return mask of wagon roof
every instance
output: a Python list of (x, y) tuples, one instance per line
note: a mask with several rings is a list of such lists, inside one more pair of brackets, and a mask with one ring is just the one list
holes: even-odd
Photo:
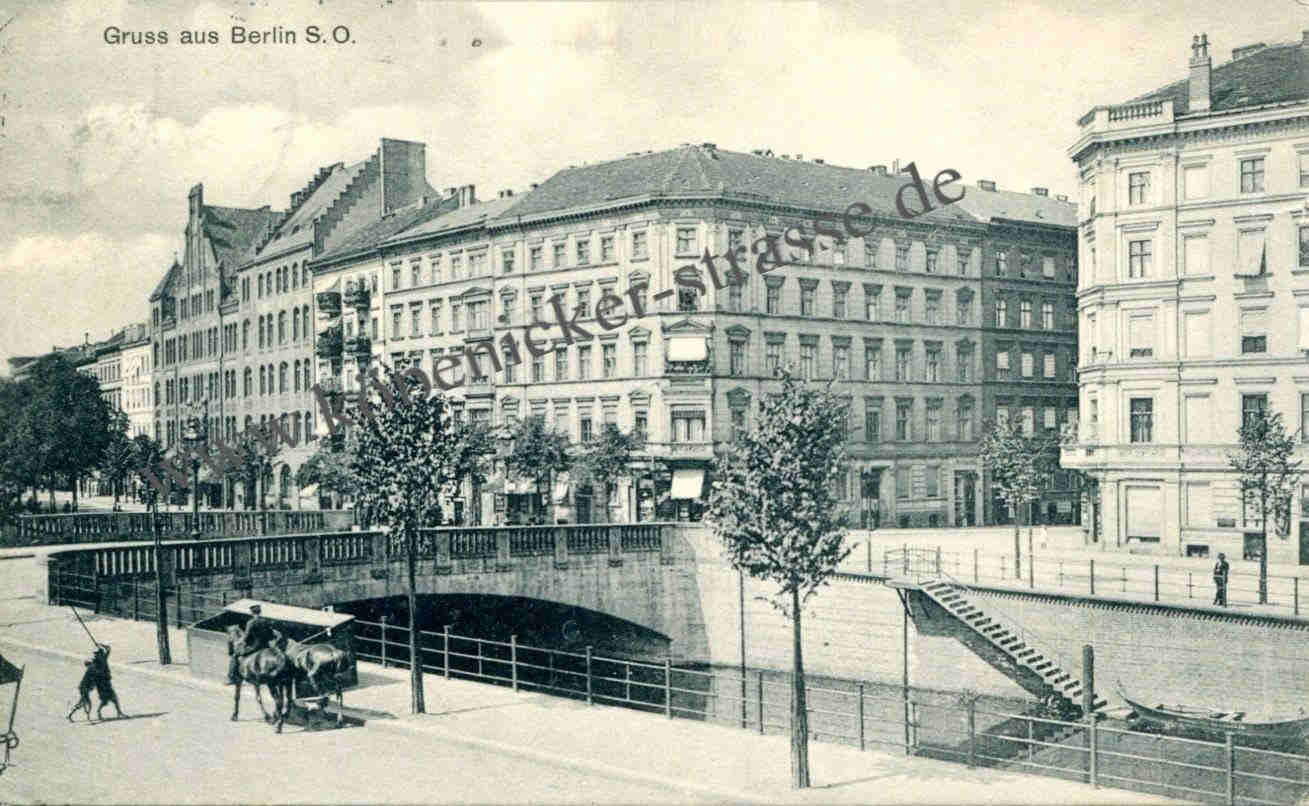
[(251, 606), (257, 604), (261, 605), (261, 615), (271, 620), (306, 624), (327, 628), (334, 628), (355, 619), (355, 615), (323, 611), (316, 609), (293, 606), (252, 599), (241, 599), (226, 605), (223, 610), (249, 615)]

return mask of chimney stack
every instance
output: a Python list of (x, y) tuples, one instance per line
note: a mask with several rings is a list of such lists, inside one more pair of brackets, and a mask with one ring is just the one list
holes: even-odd
[(992, 191), (996, 191), (996, 183), (992, 180), (983, 179), (978, 181), (978, 187), (983, 190)]
[(1068, 202), (1068, 196), (1065, 194), (1057, 194), (1055, 198), (1059, 201), (1064, 202)]
[(460, 187), (458, 191), (459, 195), (459, 208), (470, 206), (476, 202), (475, 193), (475, 186), (471, 184)]
[(892, 164), (891, 173), (898, 174), (900, 171), (900, 159), (895, 159)]
[(1210, 93), (1211, 63), (1208, 48), (1207, 34), (1193, 35), (1192, 54), (1189, 64), (1189, 111), (1193, 112), (1210, 110), (1211, 104)]
[(880, 176), (887, 176), (887, 165), (874, 165), (869, 167), (870, 172)]
[(1043, 187), (1032, 187), (1031, 191), (1033, 195), (1042, 196), (1048, 196), (1048, 189)]

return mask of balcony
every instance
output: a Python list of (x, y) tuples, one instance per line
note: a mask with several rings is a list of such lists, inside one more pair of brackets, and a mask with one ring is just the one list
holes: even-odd
[(320, 358), (328, 359), (337, 358), (341, 355), (342, 347), (342, 330), (338, 327), (334, 327), (317, 334), (315, 349), (316, 355)]
[(367, 335), (356, 335), (346, 340), (344, 346), (345, 352), (356, 357), (366, 357), (370, 356), (372, 351), (371, 340)]
[(318, 292), (315, 296), (316, 308), (320, 314), (327, 318), (334, 318), (340, 315), (341, 311), (341, 293), (334, 291)]
[(709, 360), (695, 361), (670, 361), (666, 363), (665, 375), (706, 375), (710, 373), (711, 369)]
[(359, 310), (366, 310), (370, 308), (371, 302), (371, 297), (369, 288), (361, 283), (352, 282), (347, 284), (342, 299), (343, 305)]
[(317, 382), (317, 385), (324, 395), (330, 397), (334, 397), (342, 395), (343, 388), (342, 381), (336, 377), (329, 377)]
[(714, 459), (714, 443), (709, 441), (700, 441), (698, 442), (650, 442), (646, 444), (646, 452), (653, 456), (668, 458), (687, 459), (710, 460)]

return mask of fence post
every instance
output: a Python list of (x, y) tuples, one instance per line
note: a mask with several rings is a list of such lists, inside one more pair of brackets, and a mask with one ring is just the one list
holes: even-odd
[(483, 641), (480, 639), (475, 639), (477, 647), (477, 656), (478, 672), (477, 672), (479, 679), (483, 676)]
[(176, 590), (176, 600), (174, 610), (176, 617), (176, 627), (180, 630), (183, 626), (183, 621), (181, 604), (182, 600), (181, 591), (181, 585), (179, 580)]
[(1192, 572), (1188, 571), (1187, 576), (1188, 599), (1192, 599)]
[(975, 547), (973, 550), (973, 560), (974, 580), (975, 584), (979, 582), (979, 549)]
[(1095, 562), (1092, 557), (1089, 562), (1090, 576), (1090, 595), (1095, 596)]
[(1029, 551), (1029, 588), (1034, 588), (1034, 553)]
[(671, 692), (671, 657), (666, 657), (664, 663), (665, 676), (664, 677), (665, 699), (665, 713), (668, 718), (672, 719)]
[(883, 565), (883, 577), (889, 579), (889, 557), (887, 552), (883, 549), (882, 553)]
[(511, 635), (510, 645), (511, 653), (511, 670), (513, 690), (516, 692), (519, 690), (517, 662), (517, 649), (516, 634)]
[(1154, 564), (1154, 601), (1159, 602), (1159, 564)]
[(1122, 588), (1121, 592), (1126, 593), (1126, 585), (1127, 577), (1125, 567), (1123, 565), (1121, 571), (1122, 575), (1121, 580)]
[(936, 546), (935, 565), (935, 571), (937, 576), (939, 577), (942, 569), (941, 560), (941, 546)]
[(1298, 583), (1299, 579), (1298, 576), (1293, 577), (1293, 609), (1294, 615), (1299, 615), (1299, 600)]
[(967, 717), (968, 727), (968, 765), (970, 768), (975, 766), (976, 743), (975, 720), (975, 698), (970, 696), (967, 701), (968, 709)]
[(593, 649), (591, 645), (587, 645), (585, 653), (586, 671), (586, 700), (588, 705), (593, 704), (592, 681), (592, 655)]
[(387, 667), (387, 637), (386, 633), (387, 621), (388, 616), (383, 614), (380, 621), (381, 631), (381, 663), (384, 669)]
[(762, 736), (765, 732), (764, 703), (764, 673), (762, 670), (758, 672), (757, 683), (758, 711), (758, 731)]
[(1092, 713), (1089, 733), (1090, 739), (1090, 782), (1093, 787), (1098, 788), (1098, 746), (1097, 723)]
[(902, 550), (903, 562), (904, 566), (903, 571), (907, 576), (909, 572), (909, 557), (907, 549), (907, 543), (902, 545)]
[[(631, 667), (630, 662), (625, 662), (625, 701), (629, 703), (631, 702)], [(745, 727), (744, 720), (743, 721), (743, 728)]]
[(1225, 734), (1225, 761), (1226, 783), (1226, 802), (1231, 806), (1235, 805), (1235, 750), (1233, 734), (1230, 731)]
[(858, 726), (859, 748), (862, 752), (865, 750), (865, 729), (864, 710), (865, 706), (864, 701), (864, 685), (861, 681), (857, 686), (858, 704), (857, 710), (858, 718)]
[(872, 561), (871, 557), (872, 555), (871, 540), (865, 542), (866, 548), (866, 571), (871, 574), (872, 566)]
[[(450, 657), (449, 636), (449, 625), (443, 625), (443, 676), (448, 680), (450, 666), (449, 661)], [(411, 657), (411, 664), (414, 660)]]

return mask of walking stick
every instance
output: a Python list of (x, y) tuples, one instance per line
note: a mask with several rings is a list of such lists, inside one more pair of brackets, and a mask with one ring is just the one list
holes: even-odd
[(75, 606), (69, 605), (78, 621), (91, 639), (93, 643), (98, 649), (102, 646), (93, 636), (76, 610)]

